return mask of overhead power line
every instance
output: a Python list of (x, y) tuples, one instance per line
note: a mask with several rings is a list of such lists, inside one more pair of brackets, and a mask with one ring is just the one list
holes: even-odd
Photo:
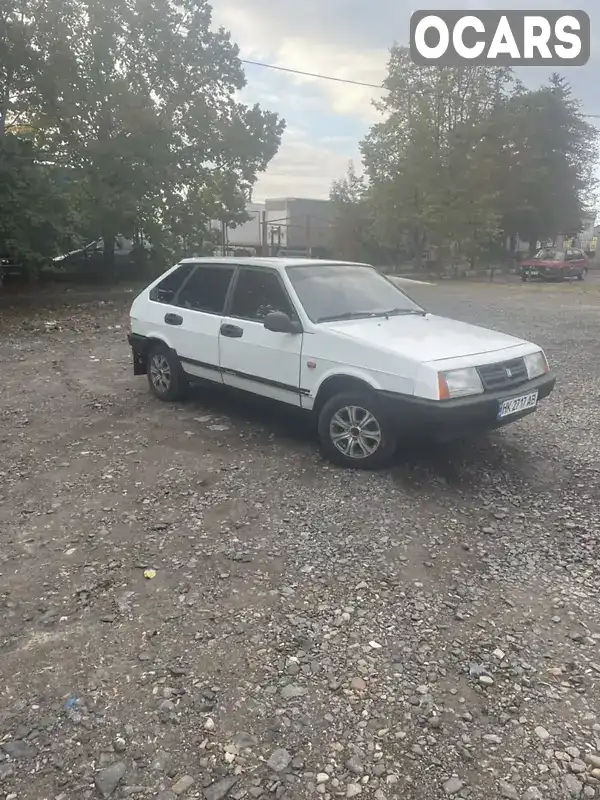
[(265, 63), (241, 59), (242, 63), (261, 67), (293, 74), (341, 83), (383, 90), (383, 86), (355, 80), (339, 78), (337, 77), (314, 73), (299, 70)]
[[(242, 63), (250, 65), (287, 73), (345, 84), (353, 85), (381, 90), (385, 90), (384, 86), (356, 80), (342, 78), (316, 73), (309, 72), (300, 70), (267, 63), (243, 59), (240, 59)], [(600, 119), (600, 114), (582, 114), (582, 116), (590, 118), (596, 118)]]

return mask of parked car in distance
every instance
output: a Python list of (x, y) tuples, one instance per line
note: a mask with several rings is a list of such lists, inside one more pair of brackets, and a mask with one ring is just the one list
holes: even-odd
[(572, 249), (562, 250), (554, 248), (542, 248), (530, 259), (523, 260), (520, 265), (522, 278), (524, 282), (533, 278), (544, 280), (564, 280), (571, 277), (575, 277), (579, 280), (583, 280), (588, 270), (588, 257), (581, 249)]
[(28, 274), (22, 260), (17, 256), (10, 253), (0, 252), (0, 288), (3, 285), (6, 278), (27, 278)]
[(302, 409), (314, 416), (323, 453), (330, 461), (347, 467), (376, 468), (388, 464), (402, 438), (416, 432), (446, 440), (503, 426), (535, 411), (539, 402), (550, 394), (556, 382), (542, 350), (535, 344), (501, 333), (430, 314), (370, 265), (327, 261), (271, 258), (200, 258), (183, 260), (147, 287), (135, 298), (130, 311), (128, 339), (132, 349), (134, 375), (147, 374), (151, 391), (162, 401), (178, 401), (189, 382), (208, 381), (277, 400)]
[[(88, 243), (85, 247), (65, 253), (55, 257), (51, 260), (51, 265), (54, 271), (60, 270), (69, 275), (88, 275), (96, 273), (101, 275), (104, 271), (104, 239), (99, 239)], [(117, 270), (121, 272), (132, 266), (141, 251), (148, 255), (153, 247), (147, 239), (142, 238), (137, 246), (134, 240), (118, 233), (114, 241), (114, 257)]]

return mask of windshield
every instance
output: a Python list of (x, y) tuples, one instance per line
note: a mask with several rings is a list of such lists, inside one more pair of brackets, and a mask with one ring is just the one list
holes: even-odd
[(287, 268), (287, 274), (309, 318), (316, 323), (336, 320), (405, 314), (424, 314), (423, 309), (371, 266), (337, 264), (317, 265), (291, 266)]
[(554, 249), (550, 249), (542, 248), (535, 254), (534, 259), (536, 260), (559, 261), (565, 261), (565, 255), (563, 251), (559, 251)]

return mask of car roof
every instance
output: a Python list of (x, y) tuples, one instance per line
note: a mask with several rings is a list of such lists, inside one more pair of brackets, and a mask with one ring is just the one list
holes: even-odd
[(213, 257), (195, 257), (183, 259), (178, 263), (183, 264), (189, 263), (192, 264), (213, 264), (217, 263), (244, 266), (266, 267), (272, 269), (281, 271), (290, 266), (338, 266), (342, 265), (363, 266), (372, 266), (364, 263), (335, 260), (293, 258), (277, 257), (241, 257), (215, 256)]

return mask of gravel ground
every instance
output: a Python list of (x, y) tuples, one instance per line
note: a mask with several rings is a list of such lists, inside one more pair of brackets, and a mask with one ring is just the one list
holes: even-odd
[(164, 405), (150, 397), (144, 378), (133, 378), (123, 333), (124, 301), (0, 312), (0, 444), (0, 798), (19, 800), (280, 798), (519, 799), (600, 798), (599, 414), (600, 291), (588, 285), (411, 287), (412, 294), (433, 310), (531, 338), (545, 347), (560, 379), (554, 394), (536, 415), (474, 444), (404, 451), (392, 470), (371, 475), (338, 470), (322, 462), (304, 422), (263, 405), (200, 392), (181, 405)]

